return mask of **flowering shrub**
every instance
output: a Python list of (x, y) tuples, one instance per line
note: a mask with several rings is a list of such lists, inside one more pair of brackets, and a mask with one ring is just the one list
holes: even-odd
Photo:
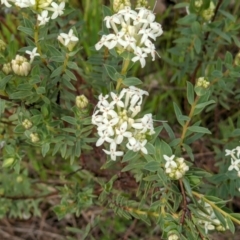
[(239, 4), (232, 7), (229, 0), (215, 0), (181, 1), (165, 10), (163, 14), (155, 14), (156, 9), (149, 6), (146, 0), (138, 0), (134, 6), (129, 0), (113, 0), (110, 7), (103, 6), (100, 13), (99, 1), (86, 1), (74, 7), (75, 2), (32, 0), (1, 0), (0, 18), (3, 30), (0, 36), (0, 158), (2, 166), (0, 173), (0, 217), (28, 219), (41, 216), (44, 203), (52, 209), (61, 222), (76, 217), (85, 221), (91, 218), (85, 227), (80, 220), (67, 229), (68, 233), (81, 238), (104, 239), (104, 232), (109, 229), (109, 217), (114, 218), (124, 232), (124, 237), (112, 226), (111, 239), (131, 239), (130, 232), (143, 228), (141, 222), (146, 223), (144, 233), (136, 233), (133, 237), (148, 239), (154, 237), (171, 240), (186, 240), (210, 239), (214, 232), (235, 233), (235, 225), (240, 224), (240, 215), (231, 201), (233, 197), (240, 198), (240, 152), (239, 79), (240, 75)]

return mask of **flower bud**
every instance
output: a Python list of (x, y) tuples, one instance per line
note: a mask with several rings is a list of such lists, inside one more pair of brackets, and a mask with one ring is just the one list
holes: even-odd
[(7, 75), (12, 71), (11, 64), (12, 63), (5, 63), (7, 64), (3, 64), (2, 71)]
[(116, 12), (120, 11), (121, 10), (125, 8), (123, 7), (131, 7), (131, 2), (128, 0), (113, 0), (113, 11)]
[(13, 72), (18, 75), (23, 76), (27, 76), (29, 73), (31, 69), (31, 65), (26, 58), (19, 55), (16, 55), (16, 58), (11, 61), (12, 67)]
[(17, 182), (19, 183), (23, 181), (23, 180), (22, 176), (18, 176), (16, 179)]
[(88, 99), (83, 95), (79, 95), (81, 96), (77, 96), (76, 99), (76, 105), (79, 109), (83, 109), (87, 107), (88, 103)]
[(197, 81), (196, 86), (199, 87), (205, 88), (205, 89), (209, 87), (210, 84), (211, 83), (204, 78), (205, 77), (201, 77), (197, 79)]
[(215, 7), (216, 7), (214, 3), (211, 1), (208, 9), (203, 10), (202, 12), (202, 16), (206, 21), (210, 21), (211, 20), (213, 16), (215, 11)]
[(2, 40), (0, 38), (0, 52), (3, 52), (6, 48), (6, 43)]
[(141, 8), (142, 7), (146, 8), (150, 5), (148, 5), (148, 1), (146, 0), (138, 0), (136, 4), (136, 8)]
[(40, 140), (38, 134), (36, 133), (31, 133), (30, 136), (32, 142), (35, 143), (39, 141)]
[(203, 3), (203, 1), (201, 0), (196, 0), (194, 3), (196, 8), (201, 8), (201, 7)]
[(174, 234), (170, 234), (168, 237), (168, 240), (179, 240), (179, 239), (178, 235)]
[(22, 123), (23, 127), (26, 129), (28, 129), (32, 127), (32, 122), (27, 119), (25, 119)]
[(235, 56), (234, 63), (236, 66), (240, 66), (240, 52)]
[(2, 167), (6, 167), (6, 168), (11, 166), (14, 162), (15, 159), (11, 157), (12, 158), (8, 158), (3, 161)]

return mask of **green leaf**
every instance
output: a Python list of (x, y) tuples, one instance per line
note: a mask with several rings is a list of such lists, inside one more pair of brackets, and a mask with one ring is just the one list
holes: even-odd
[(33, 93), (30, 91), (20, 91), (10, 94), (10, 99), (25, 99), (27, 97), (31, 96)]
[(134, 152), (130, 150), (129, 149), (126, 153), (125, 155), (124, 153), (124, 158), (123, 156), (122, 162), (126, 162), (136, 157), (138, 154), (137, 152)]
[(20, 26), (17, 28), (20, 32), (21, 31), (27, 35), (31, 36), (31, 38), (34, 34), (33, 30), (32, 29), (27, 27)]
[(233, 61), (233, 57), (231, 53), (229, 52), (227, 52), (225, 56), (224, 61), (226, 64), (232, 65)]
[(154, 154), (155, 152), (155, 148), (152, 144), (148, 142), (145, 146), (148, 152), (148, 154)]
[(234, 234), (235, 232), (235, 227), (232, 221), (229, 216), (225, 216), (227, 224), (228, 227), (230, 231)]
[(127, 86), (133, 86), (142, 84), (142, 81), (139, 79), (135, 77), (131, 77), (127, 78), (123, 80), (123, 84)]
[(9, 75), (7, 76), (2, 79), (0, 79), (0, 88), (3, 92), (5, 89), (6, 85), (10, 80), (12, 77), (12, 75)]
[(43, 157), (45, 157), (50, 148), (50, 144), (48, 143), (44, 143), (42, 146), (42, 153)]
[(202, 50), (202, 43), (199, 37), (195, 37), (194, 42), (194, 48), (197, 54), (199, 54)]
[(77, 81), (77, 79), (75, 75), (70, 71), (67, 69), (66, 68), (65, 72), (67, 76), (69, 76), (70, 79)]
[(124, 172), (129, 171), (133, 169), (135, 170), (136, 169), (143, 169), (143, 168), (145, 165), (146, 164), (141, 162), (139, 163), (131, 163), (124, 167), (121, 171)]
[(183, 127), (184, 123), (184, 122), (181, 118), (182, 115), (183, 117), (182, 113), (180, 109), (175, 102), (173, 103), (175, 114), (177, 119), (181, 126), (182, 125)]
[(158, 170), (161, 166), (159, 162), (155, 161), (150, 161), (152, 162), (148, 162), (144, 167), (144, 169), (150, 171), (150, 172), (154, 172), (158, 171)]
[(192, 126), (188, 127), (188, 130), (192, 132), (196, 132), (201, 133), (211, 134), (211, 133), (207, 128), (196, 126)]
[(192, 84), (193, 83), (187, 82), (187, 98), (190, 105), (192, 105), (194, 102), (194, 88)]
[(178, 24), (187, 24), (191, 25), (193, 21), (194, 22), (195, 21), (197, 17), (196, 14), (188, 14), (190, 15), (186, 15), (186, 16), (182, 18), (177, 21)]
[(187, 178), (184, 177), (183, 180), (184, 187), (189, 196), (192, 197), (192, 190), (190, 186), (190, 184)]
[(75, 118), (69, 116), (65, 116), (61, 118), (62, 120), (67, 122), (73, 125), (77, 125), (77, 122)]
[(105, 64), (104, 65), (104, 66), (106, 70), (108, 75), (112, 80), (117, 81), (116, 74), (119, 74), (115, 68), (109, 65)]
[(46, 92), (44, 87), (38, 87), (36, 90), (37, 94), (40, 94), (38, 95), (43, 94)]
[(212, 28), (211, 31), (215, 33), (223, 39), (227, 41), (229, 43), (231, 43), (231, 37), (229, 35), (217, 28)]
[(50, 78), (53, 78), (57, 76), (60, 76), (62, 72), (63, 68), (63, 66), (60, 66), (54, 70), (50, 76)]
[(191, 26), (191, 29), (193, 33), (197, 35), (201, 35), (202, 31), (201, 29), (201, 25), (198, 23), (200, 22), (194, 21)]

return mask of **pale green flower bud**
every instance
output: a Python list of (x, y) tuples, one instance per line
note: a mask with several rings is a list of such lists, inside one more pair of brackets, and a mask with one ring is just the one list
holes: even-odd
[(23, 180), (22, 176), (18, 176), (16, 179), (17, 182), (19, 183), (23, 181)]
[(214, 12), (216, 7), (214, 3), (212, 2), (210, 2), (209, 8), (205, 10), (202, 11), (202, 16), (206, 21), (210, 21), (214, 14)]
[(123, 9), (125, 8), (123, 7), (131, 7), (131, 3), (130, 0), (113, 0), (113, 8), (114, 12), (117, 12)]
[(0, 188), (0, 196), (4, 195), (4, 191), (5, 192), (3, 188)]
[(210, 83), (211, 82), (209, 82), (203, 77), (201, 77), (197, 79), (197, 81), (196, 86), (199, 87), (205, 88), (205, 89), (209, 87)]
[(31, 133), (30, 136), (32, 142), (35, 143), (39, 141), (40, 140), (38, 134), (36, 133)]
[(12, 63), (5, 63), (7, 64), (3, 64), (2, 71), (7, 75), (12, 71), (11, 64)]
[(148, 6), (148, 1), (146, 0), (138, 0), (136, 4), (136, 8), (140, 8), (143, 7), (147, 8), (149, 5)]
[(194, 3), (196, 8), (200, 8), (202, 6), (203, 2), (202, 0), (196, 0), (195, 3)]
[(170, 234), (168, 237), (168, 240), (179, 240), (179, 239), (178, 235), (174, 234)]
[(240, 66), (240, 52), (235, 56), (234, 63), (236, 66)]
[(2, 166), (2, 167), (6, 167), (6, 168), (11, 166), (14, 162), (15, 159), (13, 158), (8, 158), (4, 160)]
[(2, 40), (0, 38), (0, 52), (4, 51), (6, 48), (6, 43)]
[(79, 109), (83, 109), (87, 107), (88, 103), (88, 99), (83, 95), (79, 95), (81, 96), (77, 96), (76, 99), (76, 105)]
[(27, 119), (25, 119), (22, 123), (23, 127), (26, 129), (28, 129), (32, 127), (32, 122)]
[(11, 61), (12, 67), (13, 72), (18, 75), (23, 76), (27, 76), (29, 73), (31, 69), (31, 65), (26, 58), (19, 55), (16, 55), (16, 58)]
[(33, 5), (33, 9), (36, 10), (40, 11), (45, 9), (51, 4), (53, 0), (36, 0), (35, 3), (35, 5)]

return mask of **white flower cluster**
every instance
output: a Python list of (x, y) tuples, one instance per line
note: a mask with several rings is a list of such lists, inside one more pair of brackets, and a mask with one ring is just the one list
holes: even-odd
[(135, 56), (131, 59), (133, 62), (140, 61), (142, 67), (144, 67), (146, 63), (145, 59), (150, 53), (153, 61), (155, 58), (155, 46), (152, 41), (155, 41), (157, 37), (162, 35), (163, 31), (161, 25), (153, 20), (155, 20), (155, 16), (152, 11), (145, 8), (139, 8), (134, 11), (130, 7), (126, 7), (120, 10), (115, 14), (111, 16), (106, 16), (104, 19), (107, 28), (112, 29), (112, 33), (107, 35), (103, 35), (99, 42), (95, 46), (96, 50), (100, 49), (104, 46), (110, 49), (116, 48), (118, 53), (126, 51), (132, 52)]
[(216, 229), (218, 231), (224, 231), (226, 230), (219, 220), (217, 218), (210, 204), (204, 202), (204, 208), (208, 214), (205, 213), (200, 210), (198, 210), (198, 214), (205, 218), (209, 220), (204, 220), (200, 219), (196, 222), (201, 225), (204, 226), (205, 232), (207, 234), (209, 230), (214, 230)]
[[(50, 18), (52, 19), (56, 19), (57, 17), (62, 15), (65, 7), (65, 2), (63, 1), (59, 4), (56, 3), (51, 0), (1, 0), (1, 4), (4, 5), (9, 8), (12, 6), (11, 4), (21, 8), (31, 8), (36, 11), (41, 13), (39, 14), (38, 14), (37, 18), (39, 22), (39, 25), (45, 25), (48, 21), (49, 23)], [(51, 17), (48, 17), (48, 11), (52, 12), (52, 13)], [(52, 5), (51, 6), (51, 7), (48, 6)]]
[(225, 152), (225, 156), (231, 156), (231, 164), (228, 169), (228, 171), (231, 171), (235, 169), (237, 171), (238, 175), (239, 178), (240, 176), (240, 146), (237, 146), (237, 147), (231, 150), (226, 149)]
[[(155, 134), (153, 126), (152, 114), (146, 114), (141, 118), (136, 118), (137, 114), (141, 111), (141, 107), (143, 96), (149, 93), (133, 86), (128, 87), (130, 88), (125, 88), (118, 94), (110, 91), (110, 95), (102, 96), (102, 94), (98, 97), (99, 101), (97, 105), (97, 109), (94, 113), (92, 117), (92, 123), (97, 126), (99, 138), (95, 146), (99, 146), (106, 142), (110, 144), (110, 149), (108, 150), (102, 149), (108, 155), (110, 155), (112, 160), (116, 160), (116, 156), (120, 156), (124, 155), (124, 145), (130, 150), (135, 152), (140, 151), (145, 154), (149, 153), (148, 152), (145, 146), (146, 145), (148, 136)], [(122, 147), (122, 151), (118, 151), (117, 148), (118, 145)]]
[(165, 166), (165, 170), (167, 174), (168, 174), (170, 178), (177, 180), (183, 177), (184, 175), (189, 169), (188, 164), (187, 166), (183, 158), (178, 158), (173, 155), (170, 157), (166, 156), (168, 155), (163, 155), (163, 156), (166, 161)]

